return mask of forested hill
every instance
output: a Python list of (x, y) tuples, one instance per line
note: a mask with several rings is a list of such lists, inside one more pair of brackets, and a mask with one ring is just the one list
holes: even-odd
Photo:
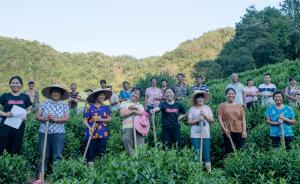
[(127, 80), (131, 82), (135, 82), (147, 73), (155, 74), (163, 72), (167, 72), (174, 76), (178, 72), (182, 72), (186, 74), (189, 80), (195, 63), (202, 60), (208, 60), (215, 59), (222, 49), (224, 44), (228, 42), (233, 37), (235, 33), (233, 28), (224, 28), (204, 33), (201, 37), (191, 40), (185, 41), (172, 51), (167, 52), (161, 56), (157, 56), (140, 59), (125, 55), (121, 56), (108, 56), (100, 52), (76, 53), (58, 52), (50, 46), (36, 41), (30, 41), (12, 38), (0, 37), (0, 91), (2, 92), (8, 89), (7, 82), (12, 75), (21, 75), (25, 81), (32, 79), (36, 80), (38, 88), (54, 83), (61, 83), (67, 87), (72, 81), (78, 83), (79, 88), (94, 87), (98, 86), (99, 79), (106, 79), (108, 83), (118, 88), (123, 80)]

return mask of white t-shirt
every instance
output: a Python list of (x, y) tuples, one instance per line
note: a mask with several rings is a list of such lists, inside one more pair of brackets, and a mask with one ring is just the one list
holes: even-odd
[[(190, 137), (193, 138), (210, 138), (210, 127), (209, 123), (205, 120), (201, 122), (200, 122), (197, 124), (192, 125), (191, 129), (191, 133)], [(195, 120), (200, 118), (200, 111), (204, 112), (202, 113), (209, 117), (213, 117), (213, 114), (210, 107), (206, 105), (205, 105), (200, 108), (198, 108), (194, 106), (189, 109), (188, 116), (189, 119)]]
[(148, 89), (147, 87), (145, 94), (147, 97), (148, 103), (146, 104), (150, 106), (157, 105), (159, 104), (159, 101), (155, 100), (155, 98), (161, 98), (163, 95), (161, 89), (157, 88), (158, 87), (152, 88), (154, 87), (149, 87)]
[(227, 85), (226, 89), (231, 88), (235, 89), (236, 93), (235, 99), (234, 102), (238, 104), (242, 105), (244, 104), (243, 97), (243, 93), (244, 85), (242, 83), (238, 82), (236, 83), (231, 83)]
[[(276, 91), (276, 87), (275, 85), (270, 83), (271, 84), (266, 85), (265, 83), (261, 84), (260, 84), (258, 88), (260, 94), (266, 95), (267, 94), (272, 94)], [(261, 104), (262, 106), (266, 106), (270, 105), (274, 103), (273, 97), (272, 96), (266, 97), (262, 96), (261, 99)]]
[[(136, 103), (134, 103), (130, 100), (126, 101), (123, 101), (120, 106), (120, 109), (124, 108), (128, 109), (128, 106), (129, 108), (132, 104), (133, 105), (137, 106), (138, 109), (144, 111), (144, 108), (142, 104), (138, 103), (134, 104)], [(123, 123), (122, 121), (123, 127), (121, 128), (132, 128), (133, 126), (133, 115), (129, 116), (128, 116), (124, 118), (123, 119)]]

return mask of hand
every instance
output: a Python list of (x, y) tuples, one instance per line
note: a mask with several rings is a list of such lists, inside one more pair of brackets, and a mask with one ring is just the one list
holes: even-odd
[(93, 121), (97, 121), (95, 122), (100, 121), (102, 120), (101, 116), (94, 116), (92, 117)]
[(94, 129), (92, 127), (88, 126), (88, 128), (91, 135), (94, 131)]
[(150, 112), (152, 114), (156, 113), (155, 112), (154, 109), (151, 109)]
[(13, 117), (13, 114), (10, 112), (8, 112), (4, 114), (4, 116), (9, 117)]
[[(131, 110), (137, 110), (138, 108), (134, 105), (132, 105), (128, 107), (130, 111)], [(145, 110), (147, 107), (148, 106), (145, 106)]]
[(230, 131), (228, 129), (224, 128), (223, 130), (224, 132), (227, 136), (230, 135)]
[(243, 139), (247, 138), (247, 133), (245, 132), (242, 133), (242, 138), (245, 138)]
[(130, 111), (132, 112), (131, 113), (134, 115), (138, 112), (134, 109)]

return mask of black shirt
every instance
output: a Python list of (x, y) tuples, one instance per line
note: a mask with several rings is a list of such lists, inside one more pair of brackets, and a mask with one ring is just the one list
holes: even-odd
[(179, 125), (178, 118), (180, 114), (185, 114), (186, 112), (182, 105), (180, 103), (176, 102), (175, 103), (171, 105), (166, 102), (161, 102), (159, 106), (160, 110), (162, 114), (161, 117), (162, 126), (177, 126)]
[[(22, 108), (26, 109), (32, 105), (32, 103), (29, 96), (27, 94), (23, 93), (22, 92), (19, 96), (15, 96), (10, 93), (5, 93), (1, 95), (0, 100), (0, 104), (1, 104), (3, 108), (3, 112), (10, 112), (13, 106), (16, 105)], [(2, 124), (5, 121), (6, 117), (5, 116), (2, 120)]]

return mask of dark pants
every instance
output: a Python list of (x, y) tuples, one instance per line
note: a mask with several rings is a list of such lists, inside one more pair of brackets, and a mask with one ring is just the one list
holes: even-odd
[[(273, 147), (277, 148), (280, 147), (281, 137), (271, 137)], [(292, 142), (293, 138), (292, 136), (283, 137), (285, 138), (285, 146), (287, 150), (291, 149), (290, 144)]]
[(256, 105), (257, 101), (253, 101), (251, 102), (250, 102), (246, 104), (247, 108), (252, 108)]
[[(230, 133), (233, 143), (234, 144), (236, 149), (240, 149), (245, 144), (245, 140), (246, 139), (242, 138), (242, 133), (235, 133), (231, 132), (231, 135)], [(233, 152), (233, 149), (230, 141), (226, 134), (223, 134), (225, 147), (225, 153), (227, 154)]]
[(96, 156), (102, 157), (105, 154), (106, 150), (107, 142), (107, 138), (101, 138), (97, 139), (92, 139), (89, 146), (86, 157), (87, 158), (87, 162), (92, 162), (94, 161)]
[(0, 125), (0, 154), (2, 154), (4, 150), (11, 154), (20, 154), (21, 152), (21, 151), (23, 140), (24, 135), (25, 123), (23, 122), (20, 127), (19, 129), (16, 129), (3, 124)]
[[(62, 154), (64, 146), (64, 142), (65, 138), (64, 133), (55, 133), (53, 134), (48, 134), (46, 147), (45, 160), (45, 172), (48, 171), (48, 164), (50, 156), (51, 154), (51, 159), (54, 163), (57, 160), (61, 160), (62, 158)], [(44, 142), (45, 134), (43, 133), (39, 133), (39, 143), (40, 157), (40, 161), (39, 172), (41, 169), (42, 156), (43, 154)]]
[(164, 145), (165, 146), (169, 148), (173, 147), (180, 148), (181, 142), (181, 134), (180, 130), (181, 130), (180, 126), (162, 126), (161, 137), (162, 141)]

